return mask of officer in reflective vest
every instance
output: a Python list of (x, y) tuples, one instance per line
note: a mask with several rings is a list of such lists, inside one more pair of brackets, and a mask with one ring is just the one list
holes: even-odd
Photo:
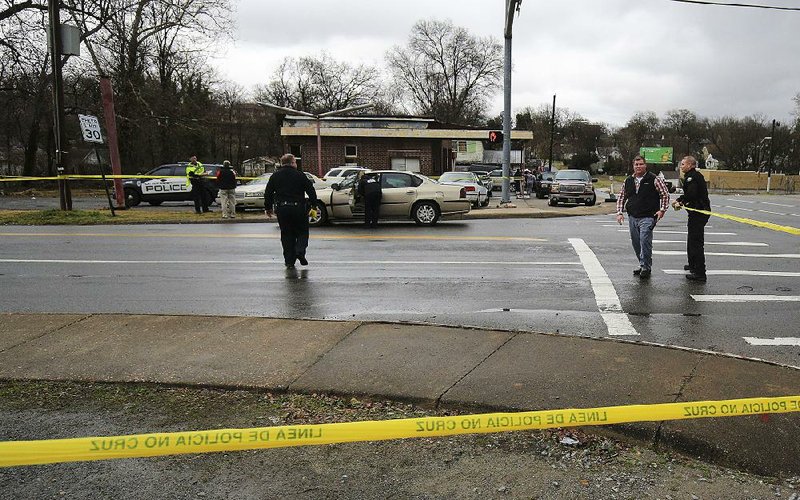
[(196, 213), (199, 214), (209, 212), (210, 201), (204, 180), (205, 172), (203, 165), (197, 161), (197, 158), (194, 154), (190, 159), (189, 163), (186, 168), (187, 182), (187, 186), (190, 185)]

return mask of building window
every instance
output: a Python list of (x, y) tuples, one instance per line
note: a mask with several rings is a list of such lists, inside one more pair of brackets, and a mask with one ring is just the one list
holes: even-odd
[(457, 152), (461, 153), (465, 153), (468, 151), (467, 142), (468, 141), (462, 140), (458, 140), (460, 141), (455, 141), (456, 143), (456, 148)]
[(293, 155), (299, 161), (302, 157), (302, 145), (300, 144), (290, 144), (289, 147), (289, 153)]
[(346, 159), (355, 158), (358, 156), (357, 151), (357, 146), (355, 145), (346, 145), (345, 148), (345, 155)]

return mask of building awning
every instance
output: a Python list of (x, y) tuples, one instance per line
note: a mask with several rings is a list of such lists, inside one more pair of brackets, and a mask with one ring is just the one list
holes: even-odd
[[(319, 134), (323, 137), (362, 138), (387, 138), (410, 139), (434, 139), (457, 140), (488, 140), (489, 129), (483, 130), (436, 129), (386, 128), (361, 128), (321, 127)], [(289, 127), (283, 126), (281, 130), (281, 137), (316, 137), (317, 131), (316, 126), (302, 127)], [(511, 136), (511, 140), (533, 140), (533, 135), (532, 131), (513, 130)]]

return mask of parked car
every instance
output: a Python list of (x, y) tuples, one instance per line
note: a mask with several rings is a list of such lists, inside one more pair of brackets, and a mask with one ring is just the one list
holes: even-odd
[(489, 171), (473, 171), (473, 173), (477, 175), (481, 183), (488, 191), (488, 197), (492, 196), (493, 187), (494, 183), (490, 175), (489, 176)]
[[(431, 226), (436, 224), (440, 218), (466, 214), (470, 209), (470, 202), (467, 198), (465, 188), (455, 185), (441, 184), (420, 174), (402, 171), (379, 170), (370, 172), (378, 174), (382, 189), (380, 220), (413, 220), (419, 225)], [(357, 176), (352, 176), (339, 183), (334, 183), (330, 187), (316, 190), (318, 199), (315, 213), (308, 220), (312, 226), (318, 226), (333, 221), (364, 220), (364, 204), (357, 192)]]
[(536, 181), (534, 186), (536, 197), (539, 199), (543, 199), (547, 196), (549, 196), (551, 184), (555, 176), (555, 172), (544, 172), (537, 175)]
[[(235, 189), (236, 210), (255, 209), (264, 209), (264, 196), (267, 182), (273, 173), (266, 173)], [(329, 183), (308, 172), (304, 172), (307, 177), (313, 182), (315, 190), (331, 186)]]
[[(143, 201), (155, 206), (167, 201), (192, 201), (191, 185), (187, 183), (186, 172), (187, 163), (161, 165), (142, 175), (159, 177), (151, 179), (123, 179), (123, 187), (126, 206), (137, 206)], [(215, 200), (218, 192), (215, 176), (221, 165), (217, 164), (203, 164), (204, 170), (207, 177), (205, 184), (208, 190), (209, 200)]]
[(457, 185), (465, 188), (467, 197), (472, 203), (475, 208), (480, 206), (485, 208), (489, 203), (489, 192), (474, 172), (445, 172), (439, 177), (438, 181), (440, 184)]
[(557, 172), (550, 188), (550, 193), (549, 206), (557, 206), (560, 202), (571, 203), (584, 203), (588, 206), (593, 206), (596, 202), (596, 196), (593, 184), (598, 179), (592, 179), (588, 171), (569, 169), (564, 169)]
[(344, 179), (361, 171), (370, 170), (365, 167), (353, 166), (341, 166), (329, 170), (323, 177), (323, 180), (330, 184), (337, 183), (341, 183)]
[[(502, 191), (503, 169), (496, 169), (489, 172), (489, 175), (492, 180), (492, 187), (493, 191)], [(514, 185), (513, 180), (510, 183), (510, 191), (514, 193)]]

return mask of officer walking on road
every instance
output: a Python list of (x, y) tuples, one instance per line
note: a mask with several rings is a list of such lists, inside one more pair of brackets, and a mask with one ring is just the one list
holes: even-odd
[(364, 197), (365, 209), (365, 225), (373, 228), (377, 227), (378, 223), (382, 193), (380, 180), (377, 174), (366, 173), (362, 176), (359, 182), (358, 189), (359, 194)]
[(307, 265), (306, 253), (309, 237), (308, 205), (304, 195), (308, 195), (308, 201), (313, 208), (317, 200), (313, 184), (304, 173), (298, 170), (295, 157), (291, 154), (285, 154), (280, 158), (281, 167), (270, 177), (265, 190), (265, 214), (271, 218), (276, 212), (281, 233), (281, 240), (286, 268), (295, 268), (295, 262), (299, 260), (301, 265)]
[(196, 213), (199, 214), (209, 212), (209, 208), (210, 202), (204, 180), (205, 172), (203, 165), (197, 161), (197, 157), (193, 154), (186, 168), (187, 182), (187, 186), (190, 185)]
[[(707, 282), (704, 251), (704, 228), (711, 216), (693, 211), (688, 211), (688, 223), (687, 252), (688, 264), (683, 267), (690, 273), (685, 276), (691, 281)], [(684, 176), (683, 186), (684, 194), (679, 197), (673, 205), (676, 210), (683, 206), (694, 209), (707, 211), (711, 209), (706, 182), (703, 175), (696, 169), (697, 161), (694, 156), (685, 156), (680, 163), (680, 169)]]
[(654, 174), (648, 171), (645, 159), (637, 154), (633, 162), (633, 174), (627, 178), (618, 196), (617, 205), (617, 221), (620, 225), (624, 221), (623, 208), (627, 211), (629, 218), (629, 227), (632, 245), (639, 262), (639, 267), (632, 272), (641, 279), (650, 279), (652, 266), (652, 242), (653, 230), (656, 224), (664, 215), (669, 206), (669, 193), (665, 183)]

